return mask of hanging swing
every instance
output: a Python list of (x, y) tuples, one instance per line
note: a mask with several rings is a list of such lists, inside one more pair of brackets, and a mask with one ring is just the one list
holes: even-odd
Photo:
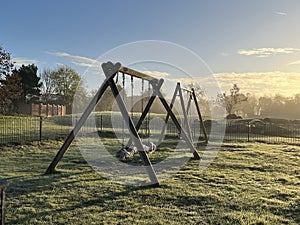
[[(117, 157), (123, 160), (127, 160), (132, 158), (138, 151), (137, 147), (133, 145), (131, 140), (131, 138), (125, 146), (124, 141), (124, 137), (122, 140), (122, 148), (117, 152), (116, 157)], [(148, 142), (144, 143), (143, 146), (144, 151), (148, 154), (153, 153), (156, 149), (156, 145), (152, 142), (150, 142), (150, 130), (149, 126), (150, 116), (150, 110), (148, 113), (148, 120), (146, 120), (146, 125), (147, 130)], [(130, 104), (131, 120), (134, 121), (134, 100), (133, 102), (134, 94), (134, 82), (132, 74), (131, 76), (130, 82), (131, 84), (131, 91)], [(141, 107), (141, 114), (143, 113), (144, 107), (144, 79), (141, 79), (142, 81)], [(150, 83), (148, 83), (148, 90), (150, 94)], [(122, 133), (124, 134), (124, 129), (123, 127)], [(124, 100), (124, 95), (123, 98)]]

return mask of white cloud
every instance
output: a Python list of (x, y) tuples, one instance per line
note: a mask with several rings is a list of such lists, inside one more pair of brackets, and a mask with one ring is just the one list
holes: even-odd
[(295, 61), (288, 64), (289, 65), (299, 65), (300, 64), (300, 60), (296, 61)]
[(264, 95), (269, 95), (280, 94), (286, 96), (290, 96), (300, 92), (300, 73), (288, 73), (276, 71), (272, 72), (262, 72), (240, 73), (223, 73), (213, 74), (218, 82), (220, 87), (223, 91), (227, 91), (231, 88), (234, 83), (237, 83), (243, 92), (248, 93), (246, 92), (253, 93), (259, 96)]
[(288, 14), (285, 12), (275, 11), (274, 13), (281, 16), (286, 16)]
[(240, 49), (238, 52), (238, 54), (249, 56), (254, 55), (258, 57), (268, 57), (272, 55), (279, 54), (289, 54), (293, 53), (297, 51), (299, 51), (299, 49), (295, 48), (255, 48), (257, 49), (252, 49), (248, 50), (244, 49)]
[(165, 72), (156, 71), (152, 71), (146, 70), (148, 71), (142, 71), (142, 73), (144, 73), (148, 75), (160, 78), (162, 77), (166, 77), (170, 75), (169, 73)]
[(19, 66), (30, 64), (36, 64), (39, 62), (36, 60), (32, 59), (28, 59), (13, 57), (12, 60), (14, 63), (14, 65)]
[(68, 53), (62, 52), (47, 52), (48, 54), (55, 55), (55, 56), (65, 58), (70, 59), (73, 64), (84, 67), (99, 67), (100, 65), (102, 63), (94, 59), (86, 57), (76, 55), (72, 55)]
[(266, 95), (273, 96), (276, 94), (279, 94), (285, 96), (292, 96), (300, 92), (300, 73), (290, 73), (275, 71), (271, 72), (265, 72), (233, 73), (217, 73), (212, 76), (204, 77), (182, 78), (176, 80), (184, 84), (194, 83), (196, 82), (211, 96), (216, 96), (217, 92), (229, 92), (230, 88), (236, 83), (240, 88), (242, 93), (249, 93), (254, 94), (257, 96), (262, 96)]

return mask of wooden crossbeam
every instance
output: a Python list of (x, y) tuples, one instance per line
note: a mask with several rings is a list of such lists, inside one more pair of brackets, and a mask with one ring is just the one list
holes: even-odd
[(133, 76), (139, 78), (143, 79), (148, 81), (157, 82), (160, 80), (158, 79), (146, 74), (132, 69), (122, 66), (119, 70), (119, 72), (122, 72)]

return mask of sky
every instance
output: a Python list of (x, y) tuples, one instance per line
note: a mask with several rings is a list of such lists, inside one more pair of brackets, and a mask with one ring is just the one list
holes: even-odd
[[(80, 0), (50, 1), (29, 0), (25, 1), (17, 0), (6, 1), (1, 0), (1, 21), (0, 44), (10, 54), (17, 67), (23, 64), (35, 63), (41, 73), (44, 68), (54, 68), (63, 64), (69, 66), (85, 77), (88, 70), (96, 66), (92, 66), (96, 59), (119, 46), (147, 40), (152, 40), (173, 43), (191, 51), (200, 57), (212, 73), (221, 90), (227, 92), (232, 86), (236, 82), (242, 91), (260, 95), (269, 95), (280, 94), (286, 96), (291, 96), (300, 92), (300, 0), (250, 0), (246, 1), (234, 0), (214, 0), (210, 1), (198, 0), (181, 1), (177, 0), (124, 0), (120, 1)], [(212, 78), (205, 74), (195, 74), (192, 79), (202, 85), (205, 90), (211, 89)], [(172, 71), (164, 71), (164, 67), (148, 68), (144, 65), (143, 70), (153, 74), (168, 74)], [(160, 57), (164, 56), (169, 57), (172, 53), (164, 49), (160, 51), (156, 49), (155, 53)], [(135, 54), (137, 58), (141, 56), (137, 51), (128, 51), (129, 57)], [(199, 65), (191, 63), (188, 67), (199, 67)], [(182, 56), (177, 60), (185, 61)], [(181, 82), (187, 80), (182, 77)]]

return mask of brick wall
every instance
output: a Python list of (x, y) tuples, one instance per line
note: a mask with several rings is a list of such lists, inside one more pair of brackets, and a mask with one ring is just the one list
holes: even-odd
[(61, 116), (66, 114), (66, 106), (60, 105), (54, 105), (46, 104), (46, 105), (41, 103), (39, 104), (24, 104), (20, 103), (22, 104), (18, 104), (17, 109), (17, 113), (20, 114), (35, 116), (43, 116), (47, 117), (56, 116)]

